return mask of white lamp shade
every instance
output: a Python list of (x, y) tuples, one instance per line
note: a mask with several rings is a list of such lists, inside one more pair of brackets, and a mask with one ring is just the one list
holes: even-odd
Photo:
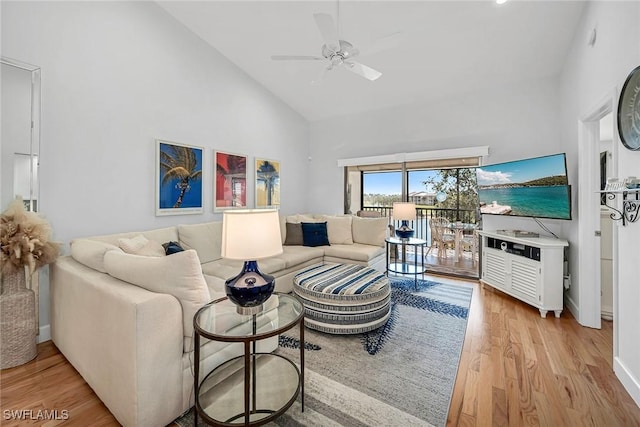
[(393, 207), (393, 218), (396, 220), (416, 220), (416, 207), (414, 203), (404, 202), (394, 202)]
[(254, 210), (232, 210), (223, 212), (223, 220), (221, 250), (221, 257), (229, 259), (251, 261), (273, 256), (282, 253), (280, 226), (278, 211), (274, 210), (252, 209)]

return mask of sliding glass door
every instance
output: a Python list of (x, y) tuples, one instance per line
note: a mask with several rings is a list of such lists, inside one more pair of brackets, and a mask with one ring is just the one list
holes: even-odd
[[(429, 246), (435, 249), (429, 250), (426, 261), (430, 266), (429, 270), (441, 273), (471, 277), (478, 277), (478, 261), (477, 246), (473, 244), (474, 228), (479, 221), (478, 201), (475, 168), (463, 167), (429, 168), (424, 164), (413, 164), (397, 165), (395, 170), (387, 166), (386, 170), (377, 170), (373, 167), (350, 170), (347, 175), (348, 179), (348, 195), (352, 205), (358, 204), (358, 210), (378, 212), (382, 216), (389, 217), (392, 224), (392, 207), (394, 202), (407, 201), (415, 203), (418, 217), (412, 226), (416, 233), (415, 237), (427, 240)], [(435, 251), (438, 242), (433, 239), (430, 220), (437, 217), (441, 217), (464, 229), (451, 228), (445, 231), (453, 234), (460, 233), (454, 238), (455, 247)], [(354, 193), (355, 184), (359, 184), (359, 201)]]

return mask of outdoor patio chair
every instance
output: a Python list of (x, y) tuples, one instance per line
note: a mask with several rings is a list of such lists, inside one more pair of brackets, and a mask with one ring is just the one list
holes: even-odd
[(474, 267), (477, 263), (478, 250), (479, 240), (478, 235), (477, 230), (473, 230), (472, 234), (464, 235), (460, 242), (463, 251), (467, 251), (471, 252), (472, 264)]
[(432, 243), (426, 254), (427, 256), (435, 246), (437, 250), (437, 256), (440, 258), (447, 257), (447, 248), (455, 248), (455, 238), (454, 234), (450, 233), (448, 228), (450, 221), (443, 217), (437, 217), (429, 219), (429, 224), (431, 232)]

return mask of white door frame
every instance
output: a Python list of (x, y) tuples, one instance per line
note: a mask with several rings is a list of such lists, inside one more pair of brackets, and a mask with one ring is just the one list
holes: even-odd
[[(600, 151), (599, 120), (609, 113), (615, 114), (618, 96), (617, 88), (608, 93), (596, 105), (579, 119), (579, 174), (580, 180), (578, 204), (579, 211), (578, 234), (580, 245), (578, 260), (580, 274), (579, 305), (578, 323), (593, 328), (601, 328), (601, 294), (600, 271), (600, 237), (596, 237), (595, 232), (600, 230), (600, 194), (596, 192), (600, 189), (599, 182), (599, 157)], [(617, 355), (617, 282), (618, 278), (617, 255), (617, 236), (618, 228), (614, 222), (613, 233), (613, 278), (614, 356)], [(617, 122), (614, 118), (614, 125), (612, 151), (612, 175), (617, 176)]]

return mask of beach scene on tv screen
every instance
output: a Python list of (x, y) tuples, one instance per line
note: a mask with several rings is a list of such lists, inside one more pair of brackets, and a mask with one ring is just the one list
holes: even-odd
[(477, 177), (478, 192), (481, 213), (490, 214), (567, 219), (571, 218), (569, 188), (566, 173), (565, 159), (564, 154), (555, 155), (521, 160), (479, 167), (476, 171)]

